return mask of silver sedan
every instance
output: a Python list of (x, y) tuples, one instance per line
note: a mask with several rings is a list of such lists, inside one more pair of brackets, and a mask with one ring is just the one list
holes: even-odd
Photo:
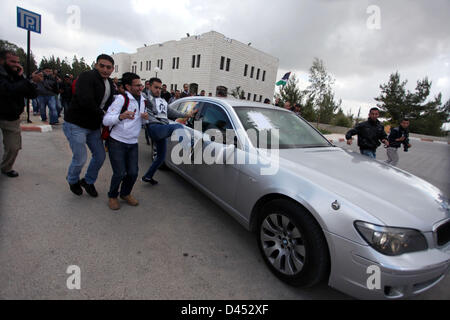
[[(433, 287), (448, 274), (450, 266), (450, 214), (448, 201), (440, 190), (414, 175), (370, 158), (336, 147), (305, 121), (291, 112), (268, 105), (238, 100), (198, 97), (191, 97), (175, 101), (170, 107), (182, 112), (195, 108), (200, 109), (194, 120), (176, 120), (184, 124), (184, 133), (172, 135), (165, 164), (200, 190), (223, 208), (246, 228), (255, 233), (258, 246), (266, 264), (279, 279), (293, 286), (310, 287), (324, 281), (338, 290), (360, 299), (398, 299), (417, 295)], [(179, 142), (190, 138), (189, 145)]]

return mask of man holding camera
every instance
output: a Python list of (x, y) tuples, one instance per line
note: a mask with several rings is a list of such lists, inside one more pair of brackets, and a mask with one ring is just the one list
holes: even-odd
[(388, 159), (386, 163), (396, 167), (399, 161), (398, 149), (403, 144), (405, 152), (408, 152), (409, 148), (411, 148), (411, 144), (409, 142), (409, 129), (410, 121), (407, 119), (403, 119), (400, 124), (401, 125), (397, 128), (392, 129), (388, 138), (389, 142), (389, 146), (387, 149), (387, 155)]
[(20, 63), (19, 57), (14, 51), (4, 50), (0, 52), (0, 128), (2, 131), (3, 137), (4, 155), (1, 164), (1, 173), (11, 178), (15, 178), (20, 175), (12, 169), (18, 154), (21, 147), (21, 141), (20, 115), (23, 113), (25, 104), (23, 99), (28, 98), (32, 99), (37, 96), (36, 89), (36, 83), (43, 82), (43, 75), (37, 72), (33, 73), (30, 80), (25, 79), (24, 75), (24, 70)]

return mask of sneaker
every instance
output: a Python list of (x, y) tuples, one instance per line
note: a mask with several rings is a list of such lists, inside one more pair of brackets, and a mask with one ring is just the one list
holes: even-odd
[(10, 178), (17, 178), (19, 175), (19, 173), (13, 170), (6, 172), (1, 171), (3, 172), (1, 173), (9, 177)]
[(139, 203), (133, 196), (129, 195), (130, 196), (121, 196), (120, 198), (125, 201), (131, 206), (138, 206), (139, 204)]
[(116, 211), (120, 209), (120, 204), (117, 198), (110, 198), (108, 202), (108, 205), (111, 210)]
[(70, 189), (75, 195), (80, 196), (83, 194), (83, 191), (81, 187), (80, 182), (79, 182), (75, 184), (70, 184), (69, 183)]
[(84, 178), (80, 181), (80, 184), (86, 191), (90, 196), (95, 198), (98, 197), (98, 194), (96, 190), (94, 185), (92, 184), (87, 184)]
[(152, 185), (157, 185), (158, 183), (159, 182), (153, 179), (150, 179), (146, 177), (144, 177), (143, 176), (142, 181), (146, 183), (150, 183)]

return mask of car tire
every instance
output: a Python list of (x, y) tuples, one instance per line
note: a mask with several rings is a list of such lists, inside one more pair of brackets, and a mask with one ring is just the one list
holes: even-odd
[(311, 287), (325, 280), (329, 276), (330, 262), (328, 247), (324, 234), (320, 226), (312, 216), (304, 208), (292, 201), (282, 199), (277, 200), (272, 200), (263, 207), (258, 218), (258, 226), (256, 236), (259, 248), (265, 262), (269, 268), (279, 279), (288, 284), (293, 286), (306, 288)]

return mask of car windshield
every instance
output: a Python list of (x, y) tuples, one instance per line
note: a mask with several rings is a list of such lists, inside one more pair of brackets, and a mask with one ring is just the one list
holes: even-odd
[[(254, 146), (259, 148), (276, 149), (313, 148), (318, 147), (330, 147), (331, 145), (328, 141), (307, 123), (299, 117), (293, 113), (281, 110), (251, 107), (235, 107), (235, 110), (248, 135), (251, 142)], [(278, 129), (278, 135), (274, 134), (273, 129)], [(274, 141), (278, 136), (278, 144)], [(269, 138), (264, 138), (266, 136)]]

